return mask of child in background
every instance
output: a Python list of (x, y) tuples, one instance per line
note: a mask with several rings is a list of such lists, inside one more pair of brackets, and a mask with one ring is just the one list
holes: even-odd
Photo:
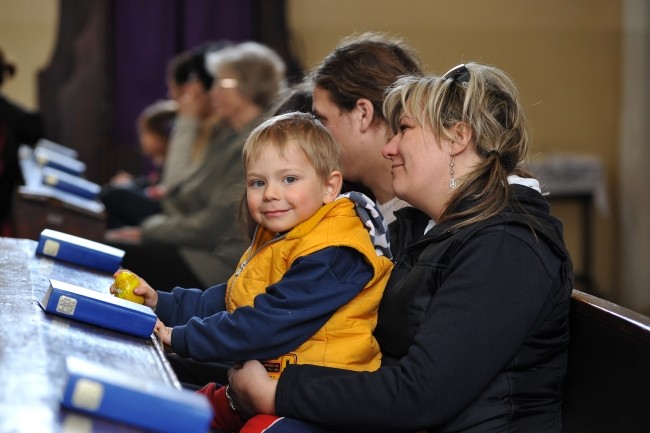
[(118, 172), (103, 189), (100, 198), (106, 208), (108, 228), (137, 225), (145, 218), (161, 211), (159, 200), (161, 195), (159, 184), (167, 153), (170, 136), (177, 112), (177, 102), (171, 101), (159, 101), (145, 108), (138, 118), (137, 125), (140, 146), (142, 154), (152, 165), (152, 170), (145, 175), (137, 177), (125, 171)]
[[(342, 183), (339, 148), (326, 128), (310, 114), (293, 112), (271, 118), (255, 129), (247, 140), (243, 151), (248, 205), (252, 216), (258, 225), (251, 245), (242, 257), (236, 271), (226, 284), (217, 285), (207, 290), (176, 288), (170, 293), (156, 292), (142, 278), (134, 293), (145, 297), (145, 304), (156, 310), (159, 320), (155, 332), (165, 345), (170, 346), (177, 354), (203, 361), (262, 359), (271, 377), (278, 377), (287, 363), (323, 365), (359, 371), (372, 371), (380, 367), (381, 352), (372, 334), (376, 324), (376, 312), (392, 267), (383, 218), (371, 200), (357, 192), (339, 197)], [(215, 411), (213, 428), (237, 432), (243, 423), (227, 400), (227, 387), (210, 384), (199, 391), (209, 396)]]

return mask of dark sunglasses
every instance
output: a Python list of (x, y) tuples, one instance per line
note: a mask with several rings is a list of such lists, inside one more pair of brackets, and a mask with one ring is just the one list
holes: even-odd
[(469, 71), (463, 63), (453, 68), (443, 75), (443, 79), (451, 79), (456, 82), (460, 84), (465, 88), (467, 88), (470, 77)]

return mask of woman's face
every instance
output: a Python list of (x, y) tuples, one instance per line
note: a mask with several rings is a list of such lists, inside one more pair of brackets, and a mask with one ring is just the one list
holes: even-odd
[(399, 131), (384, 147), (382, 153), (384, 157), (392, 161), (393, 190), (397, 196), (426, 213), (435, 220), (439, 217), (451, 195), (451, 190), (449, 186), (450, 174), (450, 142), (444, 138), (439, 140), (435, 137), (430, 128), (417, 125), (411, 117), (404, 115), (400, 121)]
[(216, 116), (223, 119), (227, 122), (235, 118), (243, 109), (252, 104), (250, 100), (241, 93), (237, 76), (231, 71), (225, 69), (218, 72), (218, 78), (216, 78), (210, 92), (212, 107)]

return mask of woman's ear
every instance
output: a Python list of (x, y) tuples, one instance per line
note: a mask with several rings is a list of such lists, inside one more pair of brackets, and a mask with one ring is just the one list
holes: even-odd
[(462, 122), (458, 122), (449, 129), (449, 131), (454, 138), (451, 143), (450, 155), (454, 156), (464, 151), (469, 145), (472, 141), (472, 131), (470, 127), (466, 123)]
[(358, 110), (360, 125), (361, 132), (365, 132), (372, 124), (374, 116), (374, 107), (371, 101), (365, 98), (359, 98), (355, 105), (355, 109)]
[(327, 204), (330, 203), (336, 199), (340, 193), (342, 186), (343, 180), (342, 175), (340, 171), (332, 171), (328, 177), (325, 183), (324, 193), (323, 198), (323, 204)]

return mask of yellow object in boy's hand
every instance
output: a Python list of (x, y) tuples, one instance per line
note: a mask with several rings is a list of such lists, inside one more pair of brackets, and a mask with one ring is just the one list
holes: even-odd
[(139, 285), (139, 280), (136, 275), (128, 271), (122, 271), (115, 279), (113, 286), (115, 290), (115, 296), (135, 303), (144, 304), (144, 297), (137, 295), (133, 293), (134, 288)]

